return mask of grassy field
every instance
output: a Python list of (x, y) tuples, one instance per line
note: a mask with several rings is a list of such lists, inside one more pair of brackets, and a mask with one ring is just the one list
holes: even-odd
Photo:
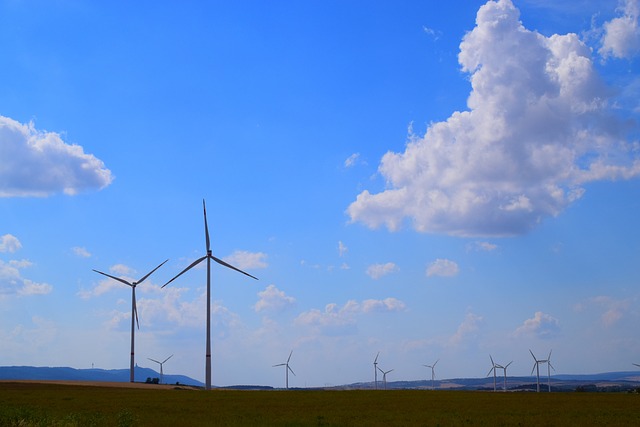
[(543, 425), (574, 426), (600, 425), (623, 426), (640, 425), (640, 395), (623, 393), (505, 393), (419, 390), (281, 391), (198, 390), (113, 388), (73, 385), (18, 383), (0, 383), (0, 426), (202, 426), (206, 425), (239, 426), (448, 426), (456, 425), (515, 426)]

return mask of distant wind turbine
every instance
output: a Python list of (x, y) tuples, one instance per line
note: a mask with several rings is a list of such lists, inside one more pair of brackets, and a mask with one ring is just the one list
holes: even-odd
[(296, 375), (289, 365), (290, 360), (292, 355), (292, 350), (286, 362), (281, 364), (273, 365), (273, 367), (285, 366), (286, 388), (286, 389), (290, 388), (288, 386), (288, 378), (289, 370), (294, 376)]
[(137, 310), (135, 290), (137, 285), (141, 283), (155, 271), (168, 261), (167, 259), (139, 280), (138, 281), (130, 282), (124, 279), (93, 269), (93, 271), (100, 274), (127, 285), (132, 288), (132, 303), (131, 326), (131, 340), (130, 363), (130, 382), (134, 383), (134, 341), (135, 334), (134, 321), (134, 317), (139, 330), (139, 324)]
[(386, 391), (387, 387), (386, 375), (394, 370), (395, 369), (393, 369), (386, 371), (385, 371), (378, 367), (379, 371), (383, 373), (383, 378), (384, 388)]
[(547, 359), (543, 360), (538, 360), (532, 352), (530, 349), (530, 352), (535, 361), (532, 370), (531, 375), (535, 369), (536, 373), (537, 379), (537, 392), (540, 392), (539, 371), (539, 365), (546, 363), (548, 368), (548, 391), (551, 392), (550, 379), (550, 369), (555, 369), (551, 364), (550, 360), (552, 349), (550, 352)]
[(507, 391), (507, 368), (514, 362), (512, 361), (503, 367), (504, 373), (504, 391)]
[(379, 388), (378, 387), (377, 374), (378, 369), (377, 366), (377, 362), (379, 355), (380, 352), (378, 352), (375, 358), (373, 363), (374, 369), (374, 375), (375, 389)]
[(492, 368), (491, 369), (487, 375), (488, 377), (493, 371), (494, 385), (494, 392), (496, 392), (496, 379), (497, 369), (504, 369), (503, 366), (500, 365), (495, 363), (490, 354), (490, 359), (492, 364)]
[(435, 389), (434, 383), (435, 377), (435, 371), (434, 369), (439, 360), (439, 359), (432, 365), (423, 365), (423, 366), (431, 369), (431, 377), (432, 389)]
[(163, 364), (170, 359), (173, 355), (173, 354), (167, 358), (163, 361), (161, 362), (154, 359), (148, 358), (150, 360), (159, 364), (160, 366), (160, 384), (163, 384)]
[(197, 265), (204, 260), (207, 259), (207, 307), (206, 330), (206, 347), (205, 370), (205, 384), (206, 390), (211, 390), (211, 303), (211, 260), (226, 267), (234, 270), (254, 279), (258, 280), (257, 278), (231, 265), (212, 255), (210, 247), (210, 241), (206, 215), (206, 210), (205, 201), (203, 198), (203, 205), (206, 245), (206, 255), (196, 260), (177, 275), (162, 286), (163, 288), (189, 270)]

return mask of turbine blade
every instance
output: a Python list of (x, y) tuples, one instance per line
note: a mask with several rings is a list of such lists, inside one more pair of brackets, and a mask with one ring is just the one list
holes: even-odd
[(380, 352), (378, 352), (375, 358), (374, 363), (375, 364), (376, 364), (379, 356)]
[(548, 365), (550, 367), (555, 371), (555, 369), (549, 360)]
[(632, 363), (634, 365), (638, 367), (640, 367), (640, 364)]
[(208, 227), (207, 223), (206, 212), (206, 208), (205, 201), (203, 198), (203, 205), (204, 219), (205, 229), (206, 243), (206, 247), (207, 253), (209, 252), (210, 248), (210, 243)]
[(177, 275), (175, 276), (169, 281), (162, 286), (162, 288), (163, 288), (176, 279), (196, 265), (202, 261), (207, 258), (207, 256), (203, 256), (195, 261)]
[(489, 377), (487, 376), (491, 375), (491, 373), (495, 370), (495, 366), (491, 368), (486, 376)]
[(537, 362), (535, 363), (534, 364), (532, 368), (531, 374), (532, 376), (536, 368), (537, 364)]
[(434, 368), (439, 361), (439, 358), (433, 365), (432, 367)]
[(133, 306), (133, 310), (135, 315), (136, 323), (139, 330), (139, 322), (137, 309), (137, 305), (135, 293), (135, 287), (136, 286), (132, 287), (132, 292)]
[(125, 284), (129, 286), (134, 286), (133, 284), (125, 280), (118, 277), (113, 276), (109, 274), (93, 269), (93, 271), (110, 278)]
[(496, 366), (495, 365), (495, 364), (493, 360), (491, 355), (490, 354), (490, 359), (492, 363), (492, 365)]
[(280, 363), (282, 364), (277, 364), (272, 366), (272, 367), (285, 366), (287, 365), (284, 363)]
[(287, 364), (290, 360), (292, 355), (292, 351), (291, 351), (289, 356), (287, 360)]
[(509, 368), (507, 367), (513, 363), (513, 361), (509, 362), (504, 368), (506, 371), (506, 368)]
[(167, 358), (162, 362), (163, 364), (170, 359), (173, 355), (173, 354)]
[(546, 360), (550, 360), (551, 355), (552, 351), (551, 349), (548, 356), (548, 359)]
[(296, 376), (295, 372), (287, 365), (288, 370), (295, 376)]
[(535, 356), (529, 348), (529, 350), (530, 352), (535, 361), (537, 362), (537, 360)]
[(258, 280), (257, 278), (229, 264), (214, 256), (210, 257), (216, 262), (224, 266), (232, 269), (252, 278), (256, 280)]
[(135, 282), (136, 285), (141, 283), (154, 272), (158, 269), (168, 261), (168, 259), (167, 259), (142, 278), (139, 281)]
[(379, 367), (377, 367), (378, 370), (384, 374), (384, 371)]
[(389, 373), (395, 370), (393, 369), (390, 370), (385, 373)]
[(159, 364), (162, 363), (154, 359), (148, 358), (148, 359), (157, 363)]

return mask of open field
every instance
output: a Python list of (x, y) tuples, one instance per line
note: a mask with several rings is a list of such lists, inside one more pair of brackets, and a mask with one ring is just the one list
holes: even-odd
[(129, 387), (123, 383), (121, 387), (50, 383), (18, 382), (0, 382), (0, 426), (193, 426), (212, 425), (235, 426), (335, 426), (484, 425), (488, 426), (505, 425), (610, 425), (615, 426), (640, 425), (640, 395), (625, 393), (500, 393), (469, 391), (391, 390), (387, 391), (361, 390), (339, 391), (304, 390), (276, 391), (246, 391), (218, 389), (207, 392), (201, 390), (175, 389), (168, 386), (151, 388)]

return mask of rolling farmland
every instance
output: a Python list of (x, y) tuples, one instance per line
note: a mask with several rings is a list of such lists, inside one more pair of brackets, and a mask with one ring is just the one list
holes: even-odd
[(496, 393), (472, 391), (374, 390), (326, 391), (321, 390), (255, 391), (218, 389), (211, 391), (164, 386), (110, 387), (92, 385), (10, 382), (0, 382), (0, 425), (17, 426), (113, 426), (137, 426), (216, 425), (235, 426), (256, 425), (349, 426), (368, 425), (537, 425), (640, 425), (640, 395), (632, 393), (535, 393), (526, 392)]

